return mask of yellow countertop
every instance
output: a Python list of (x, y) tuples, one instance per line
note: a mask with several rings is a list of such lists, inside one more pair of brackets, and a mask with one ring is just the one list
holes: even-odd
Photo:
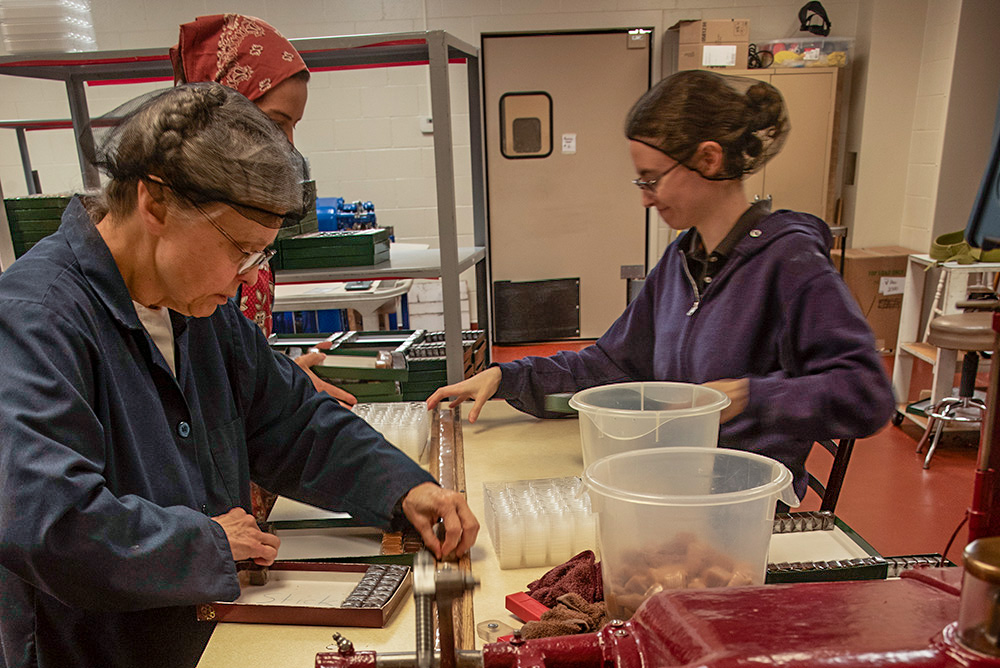
[[(490, 401), (474, 426), (462, 421), (468, 498), (473, 512), (483, 520), (483, 482), (553, 477), (581, 474), (582, 466), (577, 420), (540, 420), (517, 411), (500, 401)], [(312, 666), (316, 652), (324, 651), (336, 630), (351, 640), (357, 649), (375, 649), (381, 652), (413, 651), (415, 647), (415, 608), (411, 597), (396, 613), (388, 626), (382, 629), (347, 628), (220, 623), (199, 663), (199, 668), (274, 668)], [(523, 590), (527, 584), (544, 574), (550, 567), (501, 571), (488, 534), (484, 527), (471, 554), (473, 572), (483, 584), (474, 594), (475, 622), (496, 618), (515, 627), (520, 624), (503, 608), (506, 594)], [(477, 648), (483, 643), (477, 637)], [(467, 416), (467, 405), (462, 416)]]
[[(468, 499), (473, 512), (484, 523), (484, 483), (582, 475), (583, 466), (577, 419), (541, 420), (519, 412), (501, 401), (489, 401), (475, 425), (467, 422), (468, 405), (464, 406), (462, 428)], [(385, 629), (372, 629), (220, 623), (199, 664), (199, 668), (294, 668), (313, 665), (315, 654), (326, 649), (333, 632), (338, 631), (353, 642), (357, 649), (374, 649), (383, 652), (413, 651), (415, 647), (415, 609), (411, 596)], [(471, 554), (472, 570), (482, 583), (473, 595), (475, 624), (493, 619), (517, 628), (521, 623), (505, 610), (505, 595), (526, 590), (526, 585), (547, 572), (552, 566), (501, 570), (489, 535), (484, 525)], [(771, 562), (853, 558), (868, 555), (839, 530), (775, 536), (771, 549)], [(477, 637), (476, 648), (482, 647), (482, 641)]]

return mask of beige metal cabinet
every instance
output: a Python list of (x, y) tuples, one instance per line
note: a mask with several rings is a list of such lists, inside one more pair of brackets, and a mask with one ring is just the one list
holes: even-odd
[(835, 225), (838, 120), (840, 68), (777, 68), (764, 70), (752, 70), (733, 73), (767, 81), (780, 90), (789, 109), (791, 132), (781, 152), (758, 173), (751, 176), (745, 181), (746, 192), (751, 199), (773, 197), (773, 209), (783, 208), (811, 213)]

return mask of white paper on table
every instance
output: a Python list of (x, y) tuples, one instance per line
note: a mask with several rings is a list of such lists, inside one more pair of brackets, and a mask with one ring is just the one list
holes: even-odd
[(273, 570), (269, 572), (267, 584), (243, 588), (240, 597), (234, 602), (240, 604), (335, 608), (340, 607), (345, 599), (350, 595), (361, 580), (363, 572), (340, 573), (324, 571), (319, 572), (289, 571)]
[(278, 497), (268, 517), (268, 521), (291, 521), (335, 519), (342, 520), (351, 518), (351, 514), (323, 509), (284, 497)]
[(372, 527), (339, 527), (335, 528), (284, 529), (275, 530), (275, 534), (281, 541), (277, 558), (283, 560), (304, 560), (330, 558), (370, 557), (381, 554), (382, 532)]
[(838, 527), (828, 531), (811, 531), (775, 534), (771, 538), (768, 559), (769, 563), (828, 561), (861, 558), (866, 558), (871, 556)]

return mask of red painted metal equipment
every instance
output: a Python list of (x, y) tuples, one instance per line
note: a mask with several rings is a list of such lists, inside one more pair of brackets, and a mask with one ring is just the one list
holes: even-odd
[[(486, 645), (481, 652), (460, 652), (457, 666), (482, 666), (489, 668), (646, 668), (650, 667), (761, 668), (780, 666), (784, 668), (895, 666), (996, 668), (1000, 661), (971, 652), (955, 641), (954, 623), (959, 614), (960, 569), (929, 569), (907, 572), (898, 580), (787, 584), (709, 590), (664, 592), (649, 599), (630, 621), (611, 623), (598, 633), (523, 641), (518, 639)], [(404, 655), (358, 652), (348, 655), (330, 653), (317, 655), (316, 668), (408, 665)]]

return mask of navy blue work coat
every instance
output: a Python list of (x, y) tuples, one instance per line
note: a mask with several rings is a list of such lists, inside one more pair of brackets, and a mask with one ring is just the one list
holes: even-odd
[(171, 314), (176, 346), (176, 378), (140, 323), (125, 284), (108, 249), (77, 199), (65, 212), (61, 227), (0, 275), (0, 667), (194, 666), (214, 626), (194, 619), (196, 604), (237, 598), (240, 588), (224, 530), (210, 519), (238, 506), (250, 511), (249, 482), (251, 478), (269, 490), (319, 506), (347, 511), (364, 524), (387, 527), (395, 501), (431, 476), (327, 395), (316, 393), (306, 375), (289, 360), (272, 352), (257, 327), (242, 316), (232, 300), (205, 319)]

